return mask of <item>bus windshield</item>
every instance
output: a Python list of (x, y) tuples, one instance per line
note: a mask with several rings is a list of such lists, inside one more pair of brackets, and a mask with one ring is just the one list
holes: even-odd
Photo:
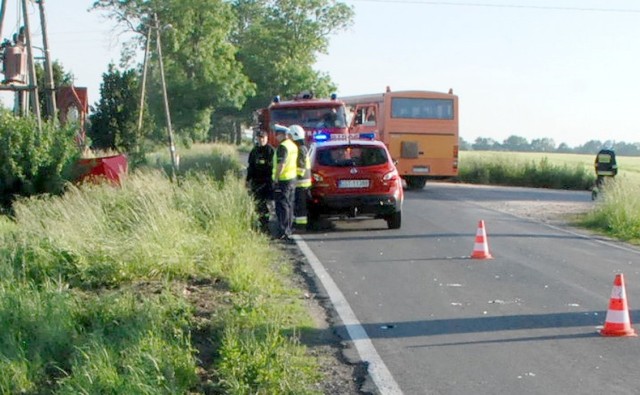
[(453, 111), (453, 100), (449, 99), (408, 98), (404, 98), (394, 97), (391, 102), (391, 117), (394, 118), (452, 120), (454, 116)]
[(279, 108), (275, 108), (271, 110), (271, 122), (275, 124), (290, 125), (297, 124), (305, 128), (311, 129), (318, 128), (346, 128), (347, 126), (344, 107), (338, 105), (337, 107), (321, 108), (305, 108), (301, 107)]

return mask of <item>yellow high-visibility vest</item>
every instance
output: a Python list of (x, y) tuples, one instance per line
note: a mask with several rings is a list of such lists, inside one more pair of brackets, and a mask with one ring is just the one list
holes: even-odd
[(287, 151), (287, 153), (282, 171), (279, 178), (276, 180), (276, 173), (278, 165), (277, 160), (277, 148), (274, 153), (273, 170), (272, 177), (275, 181), (283, 181), (292, 180), (296, 178), (297, 174), (297, 163), (298, 149), (295, 143), (289, 139), (285, 139), (279, 144), (284, 146)]

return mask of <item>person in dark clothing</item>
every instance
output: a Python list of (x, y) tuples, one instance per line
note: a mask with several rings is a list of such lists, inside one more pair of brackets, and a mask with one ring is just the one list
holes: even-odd
[(272, 198), (273, 193), (272, 186), (272, 176), (274, 152), (274, 148), (268, 144), (268, 135), (264, 130), (257, 133), (257, 144), (251, 151), (249, 155), (246, 178), (246, 182), (249, 189), (257, 204), (257, 210), (259, 217), (260, 226), (263, 231), (268, 231), (269, 217), (269, 202)]
[(612, 149), (601, 149), (596, 156), (594, 164), (596, 175), (596, 182), (594, 187), (592, 190), (592, 199), (597, 198), (598, 194), (602, 189), (607, 179), (612, 179), (617, 175), (618, 169), (615, 153)]

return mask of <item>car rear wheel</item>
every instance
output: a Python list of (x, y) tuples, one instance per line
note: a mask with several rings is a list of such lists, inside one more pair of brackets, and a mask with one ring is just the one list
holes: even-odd
[(387, 223), (389, 229), (399, 229), (401, 226), (401, 213), (402, 212), (398, 211), (386, 217), (385, 219)]

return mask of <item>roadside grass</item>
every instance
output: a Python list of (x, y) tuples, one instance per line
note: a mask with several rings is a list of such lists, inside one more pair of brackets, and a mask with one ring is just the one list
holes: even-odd
[[(146, 169), (127, 176), (119, 189), (108, 184), (73, 186), (63, 196), (22, 199), (15, 203), (12, 218), (0, 217), (0, 321), (4, 326), (0, 338), (0, 393), (106, 393), (315, 394), (321, 379), (316, 361), (299, 342), (299, 334), (314, 327), (301, 301), (301, 292), (291, 282), (293, 266), (284, 252), (252, 227), (256, 218), (253, 204), (239, 176), (242, 167), (232, 146), (194, 147), (193, 156), (186, 151), (182, 159), (179, 183), (172, 183), (162, 171)], [(166, 169), (168, 155), (155, 163)]]
[[(580, 175), (584, 169), (584, 175), (591, 181), (590, 188), (595, 180), (594, 163), (595, 155), (552, 153), (485, 151), (460, 151), (460, 171), (465, 177), (474, 178), (483, 181), (491, 178), (490, 173), (495, 167), (498, 180), (501, 174), (517, 175), (524, 174), (523, 168), (529, 167), (529, 172), (539, 172), (542, 180), (549, 176), (549, 170), (552, 169), (551, 176), (555, 178), (567, 181), (576, 180), (579, 185), (587, 181)], [(619, 169), (617, 178), (633, 183), (640, 184), (640, 157), (616, 156)], [(568, 189), (581, 189), (576, 187)]]
[(579, 223), (584, 226), (614, 237), (637, 245), (640, 244), (640, 185), (636, 183), (624, 182), (617, 177), (615, 179), (607, 181), (598, 196), (597, 203), (594, 209), (580, 218)]
[[(495, 184), (563, 189), (586, 190), (591, 189), (595, 181), (595, 173), (593, 167), (595, 155), (545, 153), (495, 152), (481, 151), (462, 151), (460, 155), (460, 181), (472, 183)], [(640, 245), (640, 157), (617, 156), (617, 161), (619, 168), (618, 175), (612, 180), (608, 181), (600, 193), (594, 209), (587, 213), (578, 215), (572, 222), (609, 236)]]
[(593, 170), (585, 165), (581, 159), (576, 161), (575, 158), (563, 157), (534, 156), (526, 154), (506, 152), (462, 151), (460, 159), (458, 181), (470, 183), (519, 186), (558, 189), (587, 190), (591, 188), (595, 181)]

